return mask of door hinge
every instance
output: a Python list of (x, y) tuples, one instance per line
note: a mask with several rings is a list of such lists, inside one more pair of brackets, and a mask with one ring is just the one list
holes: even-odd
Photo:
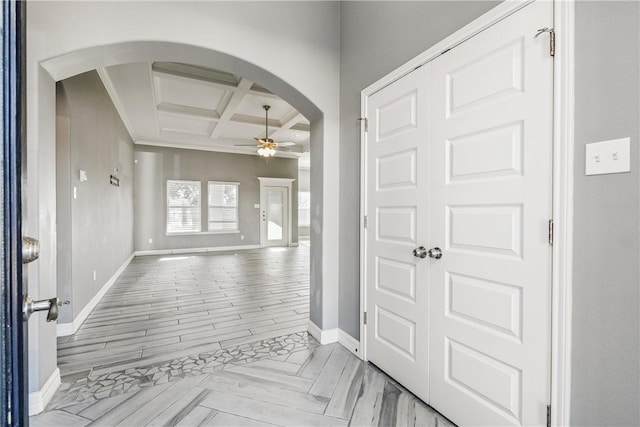
[(547, 412), (546, 423), (547, 427), (551, 427), (551, 405), (547, 405)]
[(368, 220), (367, 215), (365, 215), (363, 221), (364, 228), (366, 229), (368, 225)]
[(358, 118), (358, 121), (364, 122), (364, 131), (367, 132), (368, 132), (368, 118), (364, 117), (365, 118)]
[(366, 326), (367, 322), (367, 312), (365, 312), (367, 311), (363, 312), (363, 322)]
[(554, 239), (554, 223), (553, 219), (550, 219), (548, 222), (548, 241), (550, 245), (553, 245)]
[(534, 39), (544, 33), (549, 33), (550, 41), (550, 48), (549, 52), (552, 57), (555, 55), (555, 32), (553, 28), (552, 28), (545, 27), (538, 30), (534, 37)]

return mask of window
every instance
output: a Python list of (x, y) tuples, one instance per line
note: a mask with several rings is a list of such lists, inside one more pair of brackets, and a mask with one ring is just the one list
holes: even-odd
[(310, 226), (310, 191), (300, 191), (298, 194), (298, 226)]
[(238, 198), (239, 184), (226, 182), (210, 182), (208, 184), (208, 230), (215, 232), (234, 232), (239, 231), (238, 218)]
[(199, 181), (167, 180), (167, 233), (192, 233), (201, 231), (201, 184)]

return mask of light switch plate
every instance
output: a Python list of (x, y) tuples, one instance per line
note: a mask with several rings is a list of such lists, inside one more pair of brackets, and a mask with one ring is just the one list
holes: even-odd
[(630, 138), (619, 139), (587, 144), (586, 145), (585, 175), (591, 175), (610, 174), (630, 172)]

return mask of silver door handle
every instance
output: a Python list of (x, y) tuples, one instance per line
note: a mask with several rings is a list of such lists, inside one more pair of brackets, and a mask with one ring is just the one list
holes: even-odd
[(434, 247), (428, 251), (428, 256), (431, 258), (435, 259), (439, 259), (441, 258), (443, 254), (441, 249), (437, 247)]
[(413, 250), (413, 255), (416, 257), (424, 259), (427, 255), (427, 250), (425, 247), (421, 246)]
[(24, 236), (22, 240), (22, 263), (25, 264), (35, 261), (39, 256), (39, 241), (36, 239), (30, 237)]
[(58, 306), (67, 305), (71, 301), (63, 301), (57, 298), (55, 298), (33, 301), (28, 294), (23, 298), (23, 316), (24, 320), (28, 320), (30, 316), (33, 312), (43, 311), (47, 311), (47, 322), (55, 321), (58, 317)]

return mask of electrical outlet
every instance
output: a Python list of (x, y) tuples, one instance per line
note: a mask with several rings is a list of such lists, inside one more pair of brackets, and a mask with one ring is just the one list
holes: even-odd
[(148, 241), (149, 244), (152, 244), (153, 243), (153, 239), (151, 238), (149, 238)]
[(242, 240), (244, 240), (244, 235), (241, 235), (240, 238)]

